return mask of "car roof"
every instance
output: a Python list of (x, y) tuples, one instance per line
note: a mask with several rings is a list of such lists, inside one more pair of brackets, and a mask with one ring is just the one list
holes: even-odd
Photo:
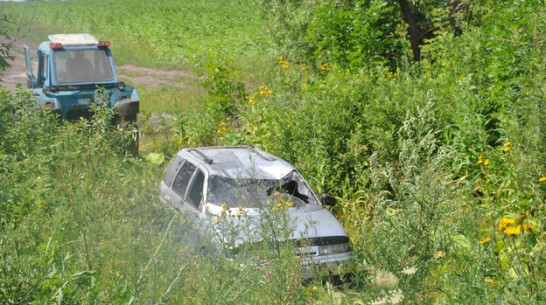
[(66, 46), (94, 46), (98, 45), (98, 41), (93, 35), (89, 34), (53, 34), (48, 36), (49, 41), (52, 43), (60, 43)]
[(191, 148), (180, 150), (179, 155), (184, 158), (190, 159), (195, 163), (197, 163), (208, 171), (209, 175), (215, 175), (229, 178), (246, 179), (280, 179), (289, 173), (295, 170), (289, 163), (273, 155), (249, 145), (244, 146), (221, 146), (211, 147)]

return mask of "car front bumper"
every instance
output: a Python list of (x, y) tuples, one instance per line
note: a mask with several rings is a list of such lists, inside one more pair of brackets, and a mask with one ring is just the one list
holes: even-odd
[(302, 277), (306, 278), (321, 277), (337, 276), (349, 274), (353, 272), (355, 263), (354, 262), (354, 258), (351, 252), (346, 252), (333, 255), (308, 257), (302, 262)]

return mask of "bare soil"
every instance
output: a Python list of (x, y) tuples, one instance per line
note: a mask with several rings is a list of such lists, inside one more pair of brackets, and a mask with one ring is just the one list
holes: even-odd
[[(35, 54), (38, 46), (27, 42), (17, 41), (14, 44), (14, 52), (15, 57), (14, 61), (10, 61), (11, 68), (3, 72), (0, 76), (0, 85), (8, 89), (9, 91), (14, 92), (17, 84), (21, 84), (25, 89), (27, 84), (26, 68), (23, 51), (23, 45), (26, 45), (30, 47), (31, 51)], [(33, 71), (37, 71), (37, 61), (33, 61)]]

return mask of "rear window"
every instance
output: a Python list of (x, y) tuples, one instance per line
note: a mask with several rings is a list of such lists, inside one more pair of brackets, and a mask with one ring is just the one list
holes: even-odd
[(170, 187), (172, 184), (173, 180), (181, 166), (184, 161), (182, 158), (177, 155), (170, 164), (167, 170), (164, 175), (163, 180), (166, 185)]
[(108, 55), (105, 49), (68, 50), (56, 50), (54, 53), (54, 60), (56, 72), (55, 76), (58, 83), (72, 83), (105, 82), (114, 80), (114, 76)]

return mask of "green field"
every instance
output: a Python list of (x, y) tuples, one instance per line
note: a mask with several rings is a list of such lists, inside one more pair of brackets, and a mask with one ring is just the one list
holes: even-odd
[[(168, 119), (152, 126), (146, 117), (142, 122), (140, 157), (124, 153), (135, 131), (109, 125), (110, 110), (98, 108), (91, 121), (62, 122), (43, 111), (30, 111), (27, 93), (11, 94), (0, 88), (0, 304), (520, 304), (546, 304), (546, 43), (546, 5), (545, 1), (441, 1), (427, 0), (409, 1), (421, 39), (416, 49), (399, 3), (404, 1), (371, 0), (323, 1), (214, 0), (206, 1), (42, 1), (0, 4), (7, 20), (28, 20), (34, 15), (31, 35), (24, 39), (39, 42), (52, 32), (87, 32), (112, 41), (117, 64), (195, 71), (199, 80), (179, 78), (194, 89), (186, 96), (168, 85), (159, 89), (139, 88), (145, 117), (153, 113), (169, 113)], [(196, 146), (252, 144), (287, 160), (299, 169), (318, 193), (329, 192), (338, 199), (331, 211), (340, 219), (352, 239), (356, 265), (353, 275), (334, 284), (324, 279), (301, 280), (301, 269), (288, 244), (279, 251), (257, 252), (246, 261), (199, 252), (187, 215), (164, 208), (158, 201), (157, 188), (166, 165), (179, 148)]]
[(118, 54), (116, 59), (118, 64), (131, 64), (154, 67), (175, 68), (181, 69), (194, 66), (211, 52), (224, 52), (237, 59), (240, 66), (251, 69), (260, 57), (271, 52), (272, 44), (263, 31), (263, 23), (252, 0), (246, 0), (225, 2), (219, 1), (149, 1), (139, 0), (130, 2), (101, 0), (97, 1), (77, 1), (58, 1), (6, 4), (5, 10), (14, 10), (24, 16), (34, 16), (35, 27), (30, 38), (36, 42), (45, 41), (48, 34), (59, 32), (92, 33), (100, 39), (112, 41), (112, 51)]

